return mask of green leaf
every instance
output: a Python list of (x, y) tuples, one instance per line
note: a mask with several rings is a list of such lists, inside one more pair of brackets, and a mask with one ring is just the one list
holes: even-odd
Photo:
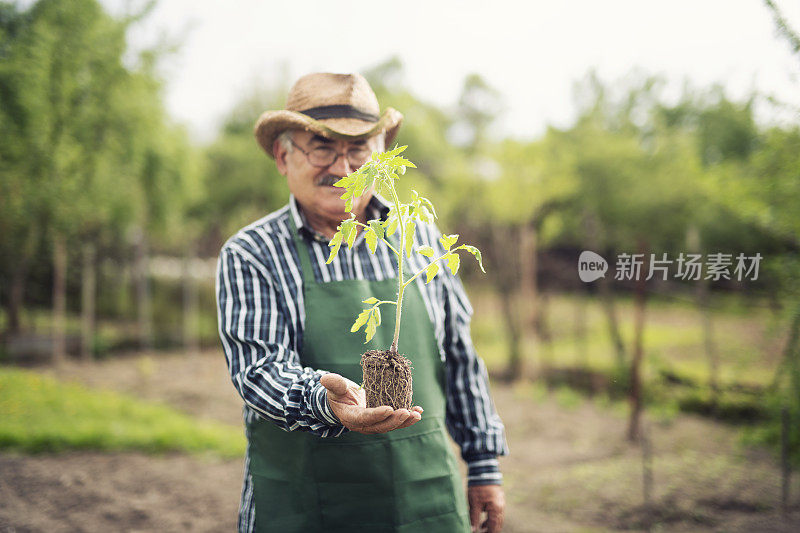
[(329, 243), (329, 247), (331, 248), (330, 254), (326, 264), (330, 264), (337, 255), (343, 238), (343, 235), (341, 231), (337, 231), (334, 236)]
[(434, 254), (434, 251), (432, 247), (425, 245), (427, 246), (422, 246), (417, 249), (417, 252), (422, 255), (429, 258), (432, 258)]
[(391, 218), (389, 222), (389, 224), (386, 230), (386, 236), (390, 236), (394, 234), (396, 232), (398, 225), (399, 220), (396, 216), (392, 218)]
[(362, 301), (362, 303), (369, 304), (369, 305), (376, 304), (379, 300), (375, 297), (370, 297)]
[(347, 237), (349, 234), (350, 229), (353, 223), (353, 219), (348, 219), (341, 222), (337, 229), (343, 236), (343, 241), (346, 242)]
[(355, 240), (357, 235), (357, 227), (355, 223), (352, 223), (350, 227), (349, 232), (347, 236), (347, 240), (348, 248), (352, 249)]
[(407, 147), (407, 145), (403, 146), (399, 146), (395, 145), (395, 148), (391, 150), (384, 153), (383, 155), (384, 161), (389, 159), (403, 152)]
[(436, 276), (439, 271), (439, 267), (438, 263), (431, 263), (426, 269), (426, 284), (430, 282)]
[(353, 195), (357, 197), (363, 194), (367, 180), (365, 175), (360, 175), (356, 181), (353, 188), (354, 188)]
[(405, 236), (406, 256), (410, 257), (415, 235), (416, 225), (413, 220), (408, 220), (406, 223), (405, 232)]
[(369, 223), (370, 228), (374, 231), (377, 238), (383, 238), (384, 234), (384, 230), (383, 226), (379, 220), (370, 220)]
[(375, 253), (377, 245), (377, 237), (375, 233), (371, 227), (366, 229), (365, 230), (365, 239), (371, 254)]
[(375, 316), (376, 326), (379, 326), (381, 323), (381, 313), (380, 308), (376, 306), (376, 307), (373, 308), (373, 312)]
[(448, 262), (448, 266), (454, 276), (456, 275), (460, 264), (460, 256), (456, 253), (451, 253), (446, 256)]
[(398, 166), (416, 168), (416, 166), (410, 161), (402, 157), (395, 157), (394, 160)]
[(457, 242), (459, 235), (457, 234), (450, 235), (444, 235), (439, 238), (440, 242), (445, 250), (449, 251), (452, 246)]
[(462, 248), (469, 252), (473, 254), (478, 262), (481, 269), (484, 274), (485, 270), (482, 264), (482, 258), (480, 250), (473, 246), (469, 245), (463, 245), (459, 248)]
[(421, 197), (420, 196), (419, 202), (420, 200), (420, 204), (430, 210), (433, 215), (434, 218), (438, 218), (436, 214), (436, 212), (432, 204), (427, 198)]
[(367, 321), (370, 314), (370, 310), (368, 309), (361, 312), (352, 326), (349, 332), (353, 333), (359, 330)]
[(333, 184), (333, 185), (337, 187), (346, 188), (350, 185), (355, 181), (355, 179), (352, 174), (342, 178)]
[(433, 222), (430, 213), (427, 209), (427, 208), (423, 206), (419, 206), (417, 212), (418, 210), (418, 218), (422, 221), (426, 223), (430, 223)]
[(366, 339), (365, 344), (369, 342), (374, 336), (376, 332), (376, 325), (372, 313), (367, 323), (365, 333), (366, 331)]
[(366, 193), (365, 192), (373, 187), (375, 183), (375, 179), (374, 176), (370, 176), (367, 180), (365, 185), (361, 193), (362, 194)]

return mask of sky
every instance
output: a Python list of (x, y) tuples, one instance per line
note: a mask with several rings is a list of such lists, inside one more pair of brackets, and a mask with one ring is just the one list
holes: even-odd
[[(800, 57), (790, 55), (788, 42), (777, 37), (771, 14), (760, 0), (675, 0), (668, 2), (614, 0), (530, 1), (486, 0), (381, 2), (376, 0), (354, 1), (161, 0), (149, 17), (130, 34), (133, 48), (150, 45), (162, 34), (181, 43), (179, 50), (162, 64), (167, 108), (176, 121), (186, 124), (195, 140), (212, 141), (223, 116), (255, 86), (271, 86), (287, 71), (291, 80), (311, 71), (351, 72), (364, 70), (397, 55), (404, 65), (404, 84), (417, 96), (440, 107), (455, 107), (465, 75), (475, 72), (500, 91), (506, 108), (494, 126), (498, 135), (532, 139), (542, 134), (548, 125), (567, 127), (575, 117), (574, 84), (594, 68), (604, 82), (616, 82), (636, 70), (661, 75), (667, 80), (666, 97), (677, 99), (685, 82), (700, 89), (719, 82), (731, 97), (740, 99), (757, 90), (800, 108)], [(800, 29), (800, 0), (775, 0), (795, 29)], [(795, 110), (777, 114), (764, 107), (756, 108), (762, 121), (800, 121)], [(101, 0), (112, 13), (122, 14), (125, 5), (141, 5), (143, 1)]]

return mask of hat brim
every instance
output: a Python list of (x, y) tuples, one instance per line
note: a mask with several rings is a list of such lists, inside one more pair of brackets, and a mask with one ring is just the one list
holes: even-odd
[(382, 132), (386, 133), (386, 147), (392, 142), (396, 136), (403, 119), (403, 115), (395, 109), (387, 107), (376, 123), (353, 118), (337, 118), (317, 120), (298, 112), (286, 110), (268, 111), (262, 114), (259, 118), (254, 129), (255, 136), (259, 144), (270, 157), (274, 158), (273, 146), (275, 140), (283, 131), (291, 129), (299, 129), (313, 132), (328, 138), (347, 140), (357, 140), (370, 137)]

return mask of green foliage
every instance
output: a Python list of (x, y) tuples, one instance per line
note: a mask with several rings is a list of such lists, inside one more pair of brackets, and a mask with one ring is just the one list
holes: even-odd
[[(371, 220), (366, 224), (358, 221), (356, 215), (351, 212), (351, 217), (340, 224), (329, 244), (330, 252), (327, 263), (331, 262), (337, 255), (343, 242), (351, 249), (360, 227), (370, 252), (374, 255), (379, 240), (384, 242), (398, 257), (399, 275), (397, 301), (379, 301), (373, 297), (362, 302), (372, 306), (359, 314), (351, 329), (353, 333), (365, 326), (366, 342), (371, 340), (381, 322), (380, 304), (395, 304), (397, 313), (396, 328), (392, 349), (395, 349), (399, 333), (403, 294), (404, 289), (415, 279), (424, 272), (426, 276), (426, 283), (430, 283), (440, 272), (439, 262), (446, 263), (454, 277), (457, 273), (461, 262), (457, 250), (465, 250), (474, 255), (483, 271), (481, 252), (473, 246), (463, 245), (453, 248), (458, 239), (458, 235), (444, 235), (439, 239), (445, 253), (436, 258), (434, 248), (422, 245), (416, 249), (417, 253), (431, 261), (408, 279), (404, 279), (404, 264), (414, 250), (415, 237), (418, 223), (432, 224), (436, 214), (433, 204), (415, 190), (411, 190), (411, 202), (400, 203), (395, 183), (405, 173), (407, 168), (417, 168), (412, 162), (400, 155), (407, 146), (397, 146), (391, 150), (381, 153), (373, 153), (369, 161), (351, 174), (340, 179), (333, 185), (345, 189), (341, 197), (345, 202), (345, 210), (351, 211), (355, 199), (375, 188), (380, 193), (388, 197), (393, 203), (386, 220)], [(399, 246), (388, 239), (399, 229), (400, 233)]]
[(277, 109), (282, 107), (287, 89), (287, 76), (277, 76), (278, 80), (269, 89), (259, 88), (246, 95), (233, 107), (224, 120), (222, 131), (216, 139), (203, 149), (202, 185), (203, 195), (192, 207), (192, 214), (199, 222), (203, 235), (217, 235), (222, 240), (244, 226), (285, 204), (289, 191), (285, 179), (278, 171), (274, 163), (267, 157), (254, 139), (253, 126), (255, 119), (266, 109)]
[(63, 383), (32, 372), (8, 368), (0, 368), (0, 441), (0, 447), (28, 452), (56, 451), (74, 449), (121, 450), (140, 450), (150, 452), (183, 451), (195, 453), (209, 452), (226, 457), (240, 457), (245, 451), (245, 442), (238, 428), (215, 422), (196, 420), (163, 405), (148, 403), (110, 391), (95, 391), (76, 384)]
[[(3, 5), (0, 18), (0, 134), (4, 140), (0, 148), (0, 198), (0, 234), (0, 278), (14, 277), (17, 287), (38, 273), (31, 267), (38, 257), (50, 257), (47, 248), (56, 237), (71, 250), (80, 250), (83, 243), (92, 243), (107, 256), (125, 256), (132, 233), (146, 234), (152, 246), (172, 249), (196, 236), (198, 229), (188, 210), (204, 195), (196, 153), (183, 129), (171, 125), (163, 106), (161, 81), (155, 71), (157, 58), (163, 55), (161, 49), (133, 53), (127, 47), (127, 32), (154, 6), (152, 2), (139, 13), (115, 19), (95, 0), (41, 0), (25, 7)], [(44, 284), (41, 276), (27, 286)]]

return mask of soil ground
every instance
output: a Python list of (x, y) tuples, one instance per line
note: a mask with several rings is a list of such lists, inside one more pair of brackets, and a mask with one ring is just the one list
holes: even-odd
[[(507, 501), (506, 532), (637, 531), (800, 531), (800, 483), (796, 474), (792, 488), (793, 504), (787, 516), (780, 513), (780, 477), (775, 459), (763, 451), (738, 446), (738, 429), (692, 416), (681, 415), (647, 422), (653, 450), (651, 502), (643, 503), (641, 449), (625, 442), (625, 412), (618, 407), (589, 401), (574, 395), (548, 394), (535, 387), (491, 384), (496, 406), (506, 426), (511, 454), (501, 459)], [(178, 454), (155, 456), (133, 453), (74, 452), (61, 454), (24, 455), (0, 452), (0, 533), (31, 531), (234, 531), (242, 473), (242, 461)], [(241, 402), (228, 380), (222, 355), (216, 349), (192, 356), (177, 354), (132, 355), (90, 364), (68, 363), (58, 370), (39, 369), (58, 378), (129, 393), (148, 399), (162, 401), (195, 416), (241, 425)]]

